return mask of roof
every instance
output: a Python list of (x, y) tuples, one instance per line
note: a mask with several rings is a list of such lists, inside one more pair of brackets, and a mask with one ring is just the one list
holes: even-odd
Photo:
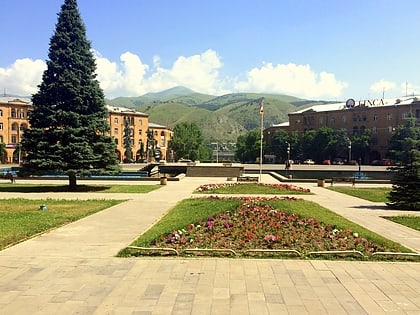
[(12, 97), (8, 96), (10, 97), (5, 96), (7, 97), (0, 97), (0, 103), (20, 103), (31, 104), (31, 99), (27, 98)]
[(155, 123), (149, 122), (148, 126), (150, 127), (148, 128), (156, 128), (163, 129), (167, 129), (167, 127), (165, 126), (160, 125)]
[[(360, 107), (373, 107), (393, 106), (408, 105), (419, 101), (419, 97), (413, 95), (399, 98), (381, 99), (362, 100), (356, 101), (354, 99), (350, 99), (345, 102), (335, 103), (329, 104), (317, 105), (297, 111), (290, 113), (293, 114), (297, 114), (309, 112), (323, 112), (341, 110), (346, 110), (353, 107), (355, 108)], [(347, 103), (351, 100), (353, 101), (353, 105), (349, 105), (352, 103)]]
[(149, 115), (141, 112), (137, 112), (135, 109), (118, 106), (106, 105), (107, 108), (109, 112), (118, 113), (128, 113), (140, 115), (147, 116)]

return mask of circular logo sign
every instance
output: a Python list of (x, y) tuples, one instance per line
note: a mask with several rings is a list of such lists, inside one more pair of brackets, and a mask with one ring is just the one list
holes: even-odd
[(355, 102), (354, 99), (348, 99), (346, 102), (346, 107), (349, 108), (353, 107), (355, 106)]

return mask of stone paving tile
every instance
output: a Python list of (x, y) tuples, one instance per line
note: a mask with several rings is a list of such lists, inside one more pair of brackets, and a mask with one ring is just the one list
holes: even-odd
[[(169, 207), (188, 194), (180, 186), (169, 184), (165, 188), (169, 198), (163, 204), (158, 193), (148, 195), (150, 208), (139, 216), (138, 203), (146, 204), (145, 196), (137, 196), (122, 207), (117, 207), (37, 238), (0, 252), (0, 314), (14, 315), (39, 314), (134, 314), (138, 315), (161, 314), (316, 314), (420, 314), (420, 263), (390, 263), (283, 259), (173, 258), (117, 258), (113, 257), (122, 246), (134, 238), (140, 229), (145, 229)], [(128, 225), (119, 222), (115, 233), (122, 237), (118, 243), (112, 241), (113, 235), (109, 231), (119, 217), (130, 221)], [(102, 231), (89, 240), (92, 229), (102, 229), (108, 225), (106, 232)], [(196, 186), (204, 180), (188, 180), (190, 187)], [(351, 209), (362, 219), (361, 209)], [(125, 231), (128, 227), (137, 229), (137, 232)], [(355, 199), (346, 198), (346, 204)], [(326, 194), (323, 189), (324, 198), (330, 198)]]

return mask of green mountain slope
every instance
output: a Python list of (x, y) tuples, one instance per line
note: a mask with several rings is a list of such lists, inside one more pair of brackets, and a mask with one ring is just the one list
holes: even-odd
[(111, 105), (128, 107), (149, 114), (149, 121), (173, 128), (178, 122), (195, 122), (201, 129), (206, 141), (236, 141), (237, 137), (253, 129), (261, 128), (261, 116), (259, 112), (259, 101), (264, 97), (264, 115), (263, 120), (264, 128), (277, 124), (288, 121), (288, 113), (316, 104), (324, 103), (326, 102), (300, 99), (292, 96), (271, 94), (245, 93), (236, 93), (219, 96), (214, 96), (197, 93), (181, 86), (157, 93), (150, 93), (137, 97), (122, 97), (106, 101)]

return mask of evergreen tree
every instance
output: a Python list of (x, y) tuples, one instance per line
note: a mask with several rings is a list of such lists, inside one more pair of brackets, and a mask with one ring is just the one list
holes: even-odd
[(130, 126), (130, 122), (128, 118), (126, 119), (124, 119), (124, 130), (123, 143), (125, 151), (125, 157), (124, 162), (131, 162), (132, 158), (132, 130)]
[(408, 120), (407, 125), (399, 127), (391, 138), (389, 146), (390, 150), (389, 154), (395, 165), (390, 169), (394, 172), (392, 182), (393, 188), (388, 197), (389, 201), (388, 205), (394, 208), (420, 211), (420, 126), (416, 124), (416, 120), (412, 118)]
[(109, 135), (108, 115), (103, 92), (100, 87), (95, 74), (96, 66), (90, 43), (87, 39), (85, 27), (79, 12), (76, 0), (65, 0), (58, 17), (55, 32), (51, 38), (47, 63), (47, 68), (43, 74), (38, 92), (32, 96), (33, 109), (30, 114), (29, 120), (31, 128), (26, 130), (22, 143), (26, 155), (23, 164), (24, 170), (30, 173), (55, 172), (59, 173), (66, 172), (69, 176), (69, 185), (72, 190), (76, 187), (76, 176), (80, 174), (118, 171), (119, 167), (115, 151), (115, 143)]
[(5, 159), (6, 150), (6, 146), (5, 143), (1, 142), (0, 143), (0, 163), (3, 163)]

